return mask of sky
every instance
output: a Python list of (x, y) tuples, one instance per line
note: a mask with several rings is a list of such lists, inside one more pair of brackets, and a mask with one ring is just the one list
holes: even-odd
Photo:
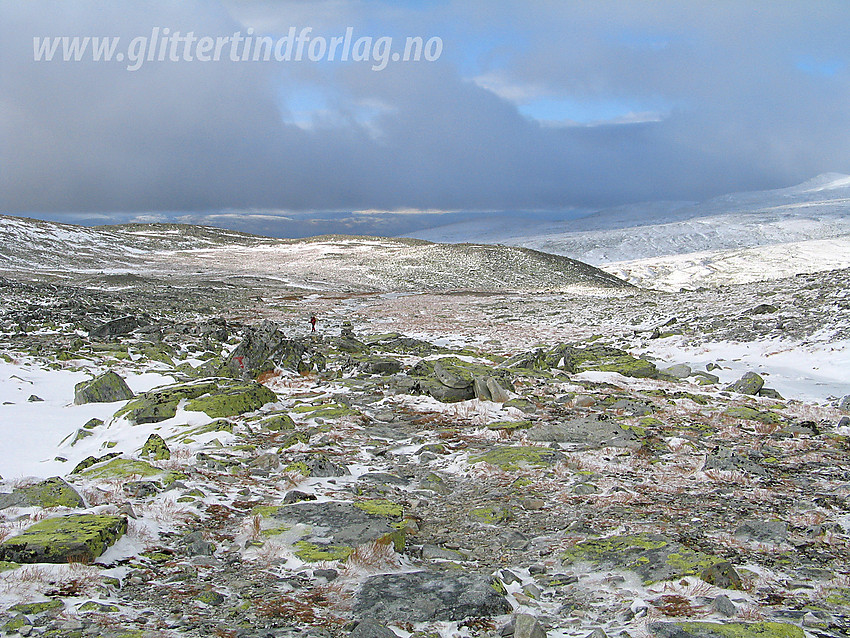
[[(499, 213), (586, 210), (650, 200), (699, 200), (729, 192), (786, 187), (825, 172), (850, 173), (850, 4), (843, 0), (795, 1), (586, 0), (504, 2), (499, 0), (371, 1), (360, 0), (90, 1), (0, 0), (0, 212), (35, 216), (83, 213), (105, 219), (151, 218), (177, 211), (276, 212), (303, 216), (318, 211), (491, 211)], [(132, 71), (130, 42), (150, 36), (155, 28), (210, 38), (249, 34), (277, 39), (310, 28), (301, 60), (238, 60), (200, 61), (194, 49), (191, 61), (146, 58)], [(34, 37), (120, 37), (115, 50), (124, 61), (63, 60), (61, 47), (52, 61), (34, 59)], [(328, 59), (317, 40), (344, 36), (348, 28), (370, 54), (365, 60)], [(388, 51), (398, 54), (413, 35), (432, 43), (430, 59), (392, 61), (374, 46), (380, 38), (394, 38)]]

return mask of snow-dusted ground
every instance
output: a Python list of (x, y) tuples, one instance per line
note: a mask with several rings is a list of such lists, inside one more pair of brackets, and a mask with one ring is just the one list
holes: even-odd
[[(0, 456), (0, 476), (7, 481), (32, 476), (50, 476), (67, 474), (80, 461), (90, 455), (104, 454), (102, 447), (106, 442), (98, 437), (86, 438), (72, 447), (69, 438), (90, 419), (97, 418), (107, 422), (122, 403), (93, 403), (75, 406), (73, 402), (75, 384), (88, 379), (92, 376), (79, 371), (45, 369), (32, 360), (18, 359), (11, 364), (0, 360), (0, 437), (7, 451), (15, 451)], [(116, 442), (115, 451), (133, 452), (141, 446), (150, 433), (144, 428), (117, 427), (109, 432), (108, 440)], [(172, 377), (155, 373), (127, 374), (127, 383), (135, 393), (146, 391), (156, 386), (174, 382)], [(31, 395), (39, 397), (43, 401), (28, 401)], [(66, 458), (64, 462), (55, 457)]]
[(703, 286), (717, 286), (791, 277), (800, 273), (814, 273), (850, 267), (850, 235), (828, 239), (803, 241), (732, 250), (700, 252), (607, 263), (601, 267), (606, 271), (641, 287), (670, 291), (676, 291), (682, 288), (692, 289)]

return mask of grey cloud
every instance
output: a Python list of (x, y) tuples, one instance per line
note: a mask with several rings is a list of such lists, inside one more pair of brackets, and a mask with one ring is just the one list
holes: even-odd
[[(341, 2), (249, 2), (54, 3), (0, 1), (0, 209), (8, 212), (67, 211), (195, 211), (233, 209), (333, 210), (414, 208), (501, 210), (593, 207), (650, 199), (697, 199), (733, 190), (783, 186), (825, 171), (850, 172), (850, 122), (847, 67), (832, 77), (817, 77), (794, 68), (795, 55), (841, 59), (850, 10), (842, 3), (809, 3), (593, 2), (449, 2), (429, 13), (393, 4)], [(365, 64), (151, 64), (132, 74), (115, 65), (32, 62), (32, 35), (140, 35), (155, 26), (225, 35), (252, 22), (273, 29), (309, 23), (332, 30), (351, 24), (361, 29), (380, 29), (382, 21), (395, 32), (444, 31), (446, 52), (441, 62), (396, 65), (375, 73)], [(500, 45), (507, 55), (482, 54), (481, 66), (515, 84), (540, 84), (553, 94), (591, 100), (657, 98), (672, 105), (663, 121), (583, 127), (545, 127), (519, 114), (516, 106), (462, 76), (465, 28), (471, 34), (515, 32), (516, 41)], [(306, 130), (287, 122), (285, 101), (302, 85), (326, 94), (332, 115)], [(358, 116), (358, 104), (381, 104), (370, 123)], [(654, 34), (659, 43), (642, 44), (641, 34)]]

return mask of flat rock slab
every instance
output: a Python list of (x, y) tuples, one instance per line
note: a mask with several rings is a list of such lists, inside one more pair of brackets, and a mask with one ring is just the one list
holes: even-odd
[(472, 575), (448, 575), (425, 571), (408, 573), (377, 575), (367, 579), (358, 592), (353, 612), (357, 618), (371, 618), (384, 622), (424, 622), (433, 620), (458, 621), (468, 617), (486, 617), (510, 613), (512, 607), (505, 598), (495, 590), (489, 577)]
[(541, 423), (528, 430), (528, 439), (534, 441), (548, 441), (584, 444), (590, 447), (610, 446), (615, 447), (639, 447), (640, 443), (634, 433), (622, 427), (617, 421), (608, 418), (603, 414), (582, 417), (559, 423)]
[(89, 563), (95, 560), (127, 531), (127, 519), (123, 517), (102, 515), (85, 514), (46, 519), (31, 526), (22, 533), (0, 544), (0, 560), (22, 563), (61, 563), (78, 562)]
[(805, 634), (800, 627), (786, 623), (770, 622), (746, 623), (721, 623), (699, 622), (667, 623), (658, 622), (650, 624), (649, 629), (653, 636), (660, 638), (804, 638)]
[(388, 501), (367, 501), (359, 507), (353, 503), (331, 502), (302, 502), (267, 509), (263, 514), (272, 521), (272, 525), (284, 531), (300, 526), (292, 536), (294, 540), (293, 547), (297, 556), (307, 561), (346, 559), (357, 545), (384, 539), (403, 543), (403, 532), (391, 525), (401, 512), (400, 505), (397, 512)]
[(701, 575), (705, 570), (721, 563), (722, 559), (690, 549), (661, 535), (645, 534), (614, 536), (583, 541), (566, 550), (561, 557), (565, 565), (575, 562), (587, 561), (601, 568), (630, 570), (638, 574), (645, 583), (649, 583), (683, 577), (689, 575)]

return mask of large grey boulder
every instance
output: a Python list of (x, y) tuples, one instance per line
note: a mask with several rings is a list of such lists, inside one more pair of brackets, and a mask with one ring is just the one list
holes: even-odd
[(288, 339), (274, 322), (267, 320), (246, 329), (242, 340), (222, 365), (221, 375), (246, 379), (254, 379), (263, 372), (270, 371), (278, 366), (286, 370), (302, 373), (315, 369), (322, 370), (325, 364), (324, 359), (320, 353), (313, 351), (308, 340)]
[(74, 403), (78, 405), (90, 403), (105, 403), (132, 399), (135, 395), (126, 383), (123, 378), (113, 371), (108, 371), (93, 379), (75, 384), (75, 394)]
[(729, 391), (749, 395), (757, 395), (764, 385), (764, 381), (762, 377), (756, 373), (752, 372), (747, 372), (737, 381), (727, 386), (726, 390)]
[(510, 613), (511, 606), (502, 594), (495, 590), (489, 577), (465, 574), (449, 575), (425, 571), (407, 573), (378, 575), (367, 578), (357, 595), (353, 610), (356, 618), (371, 618), (385, 622), (425, 622), (434, 620), (457, 621), (470, 617), (486, 617)]

